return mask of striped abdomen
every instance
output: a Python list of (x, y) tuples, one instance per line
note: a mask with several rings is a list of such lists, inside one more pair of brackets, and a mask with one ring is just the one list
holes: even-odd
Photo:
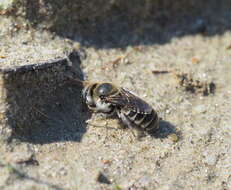
[(157, 113), (152, 109), (153, 110), (149, 113), (139, 113), (131, 110), (127, 111), (123, 111), (124, 115), (133, 123), (135, 127), (142, 129), (148, 132), (152, 132), (159, 128), (159, 119)]

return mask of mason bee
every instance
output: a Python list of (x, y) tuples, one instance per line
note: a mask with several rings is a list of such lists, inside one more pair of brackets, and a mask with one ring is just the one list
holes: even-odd
[[(119, 118), (124, 125), (132, 129), (137, 129), (138, 135), (139, 136), (143, 134), (143, 132), (152, 133), (156, 131), (159, 127), (159, 118), (155, 110), (147, 103), (143, 100), (124, 88), (118, 87), (111, 83), (91, 83), (82, 81), (83, 87), (82, 94), (83, 98), (87, 105), (89, 109), (95, 112), (99, 113), (103, 113), (108, 116), (112, 116), (114, 114)], [(80, 82), (77, 79), (76, 82)]]

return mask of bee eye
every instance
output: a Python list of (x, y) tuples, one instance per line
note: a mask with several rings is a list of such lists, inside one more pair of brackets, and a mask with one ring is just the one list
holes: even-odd
[(109, 83), (104, 83), (100, 85), (97, 90), (98, 95), (103, 98), (104, 97), (110, 94), (113, 88), (111, 84)]

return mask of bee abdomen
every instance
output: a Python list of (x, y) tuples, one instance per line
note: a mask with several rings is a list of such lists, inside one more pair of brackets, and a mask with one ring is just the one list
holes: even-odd
[(146, 117), (145, 118), (141, 124), (142, 128), (144, 128), (147, 132), (151, 132), (154, 131), (159, 128), (159, 119), (157, 114), (153, 109), (152, 112), (150, 114), (146, 115)]
[(141, 128), (146, 131), (152, 131), (158, 128), (159, 126), (159, 119), (157, 114), (153, 109), (152, 112), (148, 114), (146, 113), (140, 113), (132, 111), (129, 111), (125, 112), (125, 114), (129, 119), (132, 123), (134, 123), (137, 127)]

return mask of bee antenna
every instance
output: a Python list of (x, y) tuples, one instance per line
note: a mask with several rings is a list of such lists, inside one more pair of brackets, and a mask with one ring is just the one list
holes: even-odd
[(74, 79), (71, 79), (71, 81), (82, 84), (85, 82), (77, 78)]
[(72, 79), (74, 78), (70, 78), (66, 80), (65, 83), (78, 84), (83, 85), (81, 86), (85, 86), (87, 82), (79, 79), (77, 78), (76, 78)]

